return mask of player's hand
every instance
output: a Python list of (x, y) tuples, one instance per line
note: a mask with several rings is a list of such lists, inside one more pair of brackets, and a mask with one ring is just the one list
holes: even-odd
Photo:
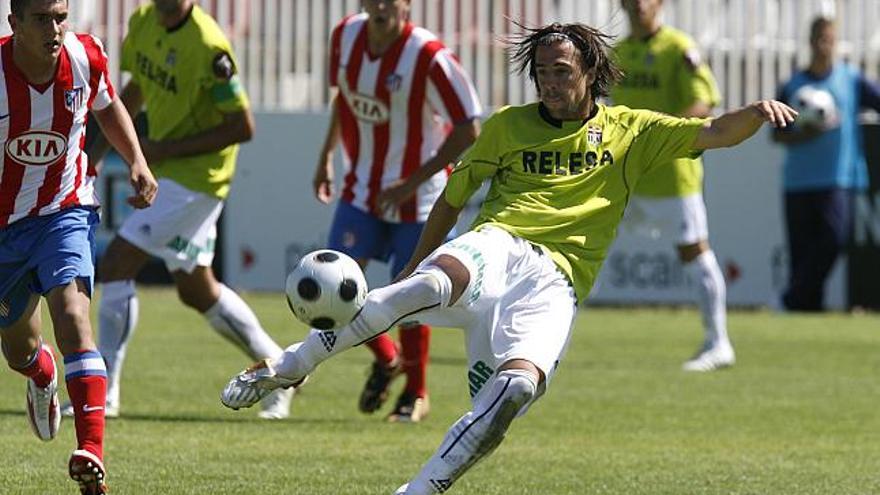
[(761, 100), (750, 105), (757, 113), (758, 117), (777, 128), (784, 128), (793, 123), (799, 113), (784, 103), (774, 100)]
[(399, 179), (393, 183), (379, 194), (376, 201), (376, 206), (380, 212), (385, 212), (399, 205), (410, 198), (415, 194), (417, 188), (418, 187), (405, 179)]
[(142, 209), (150, 206), (155, 198), (158, 189), (158, 185), (149, 168), (145, 162), (139, 161), (132, 164), (130, 171), (130, 182), (134, 190), (135, 194), (127, 199), (128, 204), (138, 209)]
[(334, 172), (332, 164), (332, 160), (328, 157), (319, 161), (313, 180), (313, 187), (316, 199), (324, 204), (330, 204), (334, 197)]

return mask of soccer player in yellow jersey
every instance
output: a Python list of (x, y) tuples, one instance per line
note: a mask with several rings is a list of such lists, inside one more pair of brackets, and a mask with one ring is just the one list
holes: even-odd
[[(736, 358), (726, 329), (726, 287), (723, 273), (709, 244), (706, 209), (702, 194), (703, 169), (700, 157), (684, 157), (671, 160), (671, 165), (649, 173), (635, 188), (625, 216), (625, 225), (647, 227), (675, 243), (680, 261), (699, 290), (698, 304), (704, 325), (704, 342), (692, 358), (683, 364), (683, 369), (689, 371), (709, 371), (733, 365)], [(684, 117), (709, 117), (720, 99), (716, 83), (708, 66), (702, 62), (694, 43), (685, 33), (661, 24), (660, 16), (663, 0), (623, 0), (622, 4), (629, 18), (631, 29), (630, 36), (615, 45), (616, 60), (624, 73), (624, 79), (610, 90), (613, 104), (648, 109)]]
[[(565, 353), (579, 301), (586, 298), (635, 186), (654, 170), (671, 170), (670, 161), (708, 149), (735, 145), (755, 133), (765, 121), (784, 128), (797, 115), (790, 107), (775, 101), (761, 101), (713, 120), (680, 118), (648, 111), (602, 105), (597, 102), (622, 75), (608, 55), (607, 35), (583, 24), (554, 24), (537, 29), (528, 29), (515, 44), (514, 63), (535, 82), (541, 102), (501, 109), (485, 122), (480, 136), (451, 174), (444, 194), (437, 200), (412, 259), (397, 282), (370, 292), (360, 313), (350, 324), (335, 331), (310, 334), (307, 339), (288, 348), (278, 360), (260, 363), (232, 378), (220, 398), (230, 408), (248, 407), (277, 387), (295, 387), (325, 359), (391, 329), (397, 320), (417, 314), (420, 320), (466, 328), (472, 410), (463, 415), (449, 430), (435, 454), (411, 481), (398, 489), (397, 494), (432, 494), (445, 492), (463, 473), (500, 444), (511, 422), (545, 392)], [(465, 203), (486, 179), (492, 184), (471, 230), (457, 239), (443, 243)], [(520, 460), (509, 456), (504, 462), (515, 463)]]
[[(151, 255), (162, 259), (173, 276), (181, 302), (201, 313), (215, 330), (255, 360), (278, 356), (282, 351), (261, 326), (255, 314), (237, 294), (214, 278), (212, 267), (217, 222), (234, 173), (238, 144), (249, 140), (255, 130), (249, 104), (239, 80), (231, 47), (217, 23), (192, 0), (155, 0), (134, 11), (123, 46), (121, 67), (133, 76), (120, 95), (132, 117), (145, 108), (148, 119), (148, 135), (141, 140), (145, 156), (159, 180), (159, 192), (152, 208), (137, 211), (127, 218), (104, 255), (99, 269), (102, 285), (99, 314), (99, 347), (108, 367), (107, 416), (118, 416), (120, 403), (120, 377), (127, 346), (137, 323), (138, 307), (134, 279)], [(268, 396), (259, 417), (274, 419), (288, 417), (292, 389)], [(107, 148), (99, 142), (90, 154), (98, 159)]]

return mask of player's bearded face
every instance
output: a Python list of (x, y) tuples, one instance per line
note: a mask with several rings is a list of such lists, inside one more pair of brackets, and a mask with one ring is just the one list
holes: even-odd
[(68, 2), (64, 0), (35, 0), (30, 3), (23, 13), (23, 18), (19, 19), (14, 16), (10, 16), (14, 33), (16, 47), (22, 49), (40, 60), (55, 61), (60, 54), (64, 37), (68, 28)]
[(541, 101), (554, 117), (565, 120), (577, 119), (589, 98), (589, 84), (587, 75), (581, 68), (577, 50), (570, 41), (552, 43), (550, 46), (537, 46), (535, 57), (536, 79)]

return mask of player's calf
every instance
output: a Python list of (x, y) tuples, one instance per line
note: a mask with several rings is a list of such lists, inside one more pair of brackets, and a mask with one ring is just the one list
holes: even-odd
[(489, 390), (480, 398), (473, 411), (469, 412), (456, 422), (447, 433), (441, 446), (415, 478), (399, 490), (399, 494), (416, 495), (442, 493), (449, 489), (458, 478), (481, 459), (493, 451), (501, 442), (512, 421), (519, 413), (535, 397), (537, 390), (537, 379), (532, 372), (519, 369), (507, 369), (498, 373)]

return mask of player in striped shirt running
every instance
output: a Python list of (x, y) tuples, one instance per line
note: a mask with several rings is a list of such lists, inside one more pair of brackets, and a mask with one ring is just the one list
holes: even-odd
[(46, 298), (58, 346), (64, 358), (65, 379), (74, 410), (77, 445), (69, 461), (69, 475), (79, 483), (82, 494), (105, 494), (103, 449), (106, 372), (101, 355), (97, 352), (89, 319), (89, 309), (94, 279), (94, 232), (99, 221), (93, 183), (96, 173), (83, 150), (87, 117), (90, 111), (114, 146), (130, 166), (130, 179), (136, 193), (128, 201), (136, 209), (150, 206), (158, 187), (144, 159), (129, 116), (115, 94), (107, 73), (107, 58), (99, 41), (91, 35), (67, 32), (68, 0), (12, 0), (10, 20), (13, 36), (0, 39), (0, 145), (4, 151), (0, 169), (0, 336), (3, 353), (10, 367), (28, 378), (27, 394), (28, 416), (35, 434), (45, 442), (57, 436), (60, 415), (57, 393), (58, 372), (51, 347), (41, 340), (40, 295)]

